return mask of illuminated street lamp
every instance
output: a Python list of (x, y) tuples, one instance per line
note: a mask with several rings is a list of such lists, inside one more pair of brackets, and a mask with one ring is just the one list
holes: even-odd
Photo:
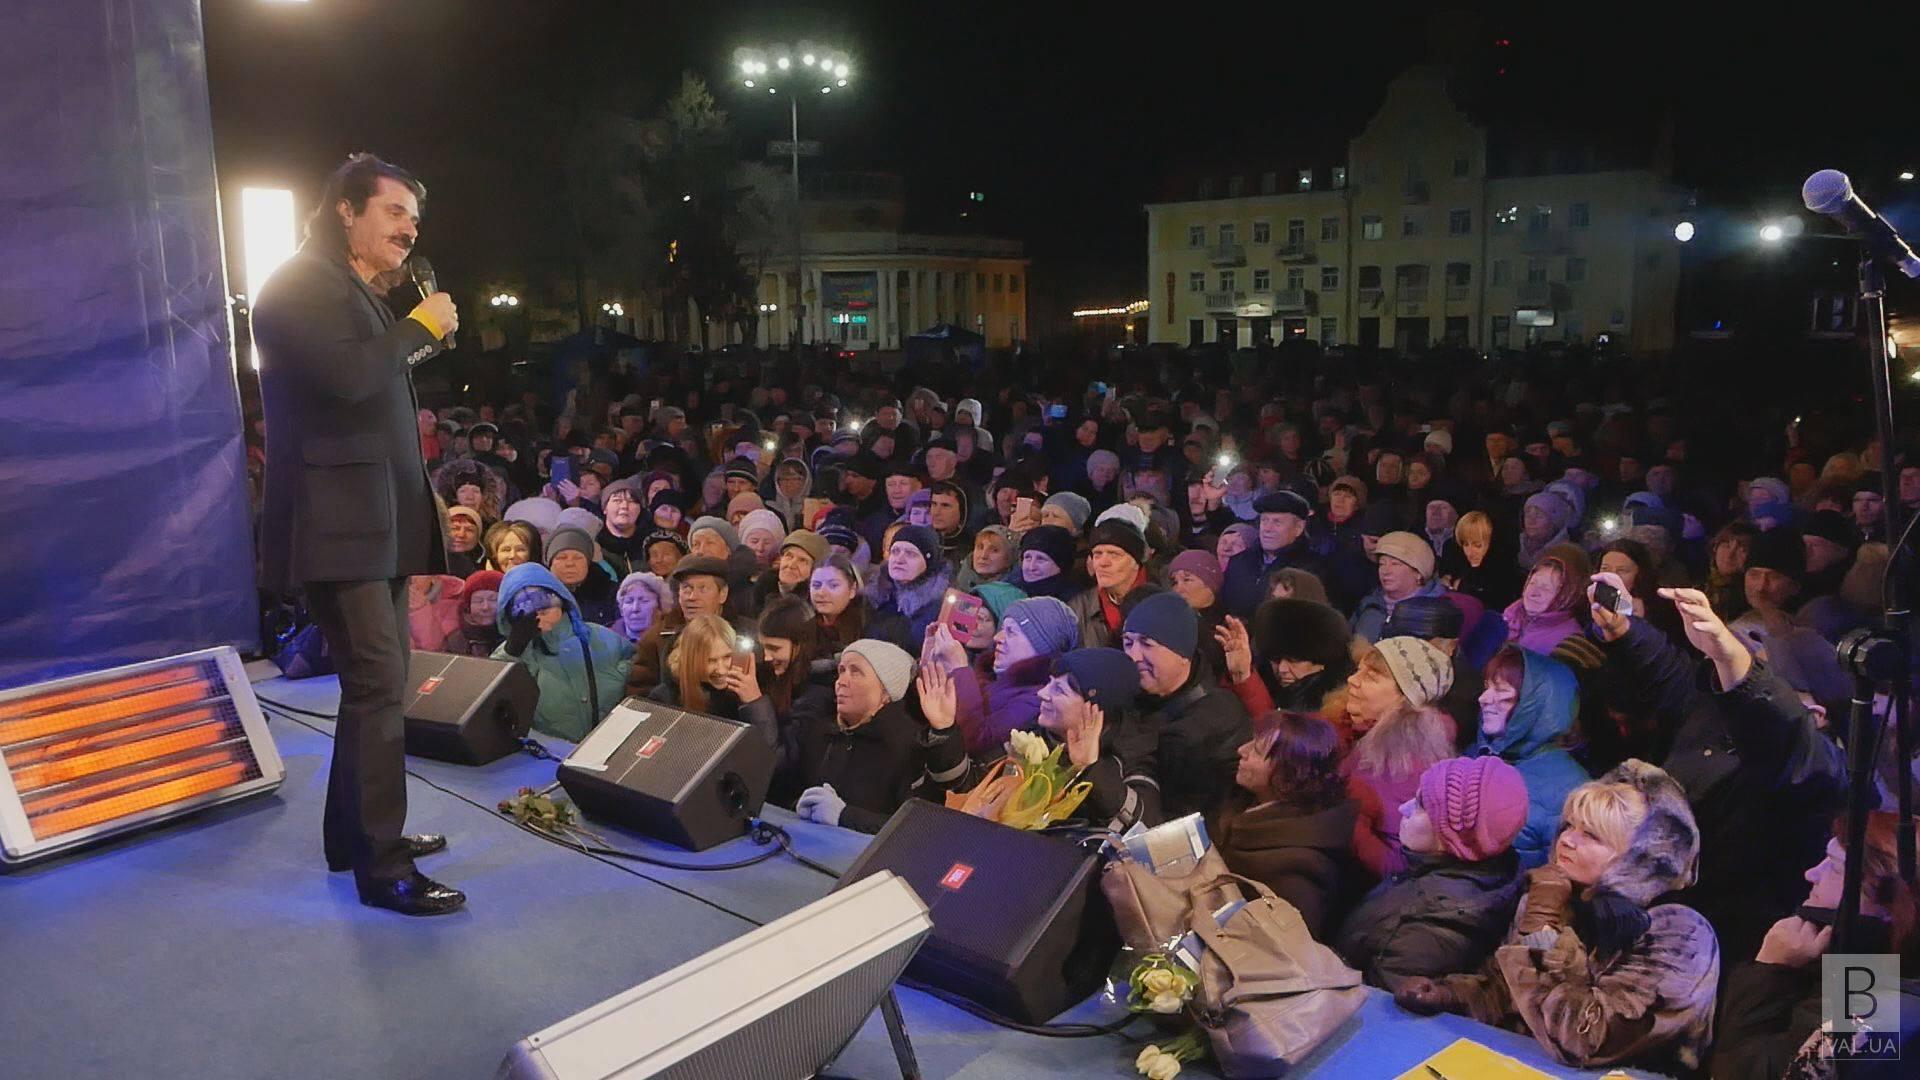
[(489, 301), (490, 305), (496, 308), (505, 308), (509, 309), (519, 307), (520, 301), (517, 295), (503, 292), (490, 297)]
[(1673, 235), (1678, 242), (1685, 243), (1690, 242), (1694, 237), (1697, 230), (1691, 221), (1682, 220), (1676, 225), (1673, 231)]

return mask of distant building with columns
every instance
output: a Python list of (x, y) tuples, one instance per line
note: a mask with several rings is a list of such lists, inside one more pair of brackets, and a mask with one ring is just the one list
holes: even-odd
[(779, 346), (798, 336), (803, 343), (830, 342), (855, 350), (902, 348), (906, 337), (940, 323), (951, 323), (982, 334), (990, 347), (1007, 347), (1031, 333), (1027, 309), (1029, 263), (1018, 240), (904, 232), (905, 202), (899, 177), (881, 174), (815, 174), (802, 205), (803, 237), (798, 261), (792, 235), (745, 238), (743, 255), (757, 282), (758, 345)]

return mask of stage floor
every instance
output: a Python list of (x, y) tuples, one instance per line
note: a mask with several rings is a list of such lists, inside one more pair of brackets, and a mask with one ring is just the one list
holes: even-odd
[[(269, 723), (289, 772), (277, 795), (223, 808), (0, 878), (0, 1009), (7, 1031), (0, 1076), (56, 1079), (194, 1077), (200, 1080), (488, 1077), (515, 1040), (826, 894), (831, 880), (783, 855), (744, 870), (699, 872), (615, 864), (529, 836), (492, 808), (521, 787), (551, 783), (554, 764), (521, 754), (479, 769), (410, 760), (410, 829), (449, 835), (451, 850), (422, 863), (427, 872), (468, 892), (469, 909), (451, 917), (415, 920), (359, 906), (349, 875), (328, 875), (318, 845), (331, 724), (275, 715)], [(1128, 1077), (1142, 1040), (1045, 1038), (1001, 1029), (924, 994), (902, 989), (900, 999), (922, 1069), (929, 1078)], [(1293, 1075), (1396, 1077), (1463, 1034), (1560, 1076), (1532, 1041), (1454, 1017), (1414, 1018), (1377, 993), (1362, 1013)], [(806, 856), (838, 869), (852, 862), (867, 838), (801, 821), (769, 807)], [(837, 1073), (876, 1080), (899, 1075), (877, 1015), (842, 1055)], [(330, 714), (338, 697), (333, 679), (261, 683), (263, 698)], [(754, 852), (746, 839), (696, 856), (595, 825), (621, 847), (685, 862), (731, 862)], [(1064, 1019), (1101, 1021), (1118, 1014), (1096, 999)]]

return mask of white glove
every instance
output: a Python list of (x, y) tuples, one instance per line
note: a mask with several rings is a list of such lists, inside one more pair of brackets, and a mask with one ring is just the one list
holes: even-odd
[(795, 804), (795, 811), (798, 816), (824, 825), (837, 826), (847, 802), (834, 791), (830, 784), (822, 784), (808, 789), (801, 794)]

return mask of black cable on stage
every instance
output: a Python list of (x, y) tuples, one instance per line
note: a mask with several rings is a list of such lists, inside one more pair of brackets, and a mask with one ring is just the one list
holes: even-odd
[(1088, 1038), (1119, 1034), (1142, 1015), (1130, 1012), (1113, 1021), (1099, 1025), (1076, 1023), (1035, 1025), (1022, 1023), (1000, 1015), (967, 999), (935, 987), (903, 977), (898, 980), (899, 984), (931, 996), (995, 1025), (1024, 1033), (1053, 1038)]

